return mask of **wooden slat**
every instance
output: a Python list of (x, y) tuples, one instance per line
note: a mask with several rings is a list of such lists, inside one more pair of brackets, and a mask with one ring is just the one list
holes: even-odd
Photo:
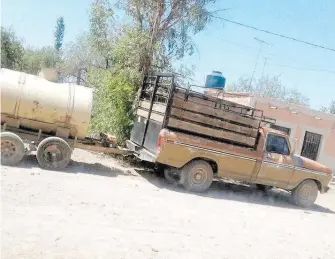
[[(160, 112), (161, 113), (165, 113), (166, 109), (166, 105), (154, 103), (152, 109), (154, 111)], [(143, 101), (143, 100), (139, 102), (139, 107), (145, 108), (146, 109), (150, 109), (150, 102), (148, 101)]]
[[(236, 103), (229, 101), (212, 97), (205, 97), (204, 95), (194, 96), (190, 94), (188, 97), (188, 99), (189, 101), (204, 105), (210, 106), (211, 107), (215, 107), (216, 102), (217, 103), (221, 103), (222, 105), (226, 105), (230, 107), (230, 109), (232, 109), (236, 111), (241, 111), (242, 108), (243, 112), (243, 113), (247, 113), (248, 111), (252, 109), (252, 108), (247, 106)], [(176, 91), (174, 94), (174, 96), (183, 99), (185, 98), (185, 93), (184, 93), (180, 91)]]
[[(158, 114), (154, 112), (152, 112), (150, 118), (150, 119), (154, 120), (158, 122), (163, 122), (164, 118), (164, 116), (160, 114)], [(150, 113), (146, 110), (144, 110), (140, 108), (138, 108), (136, 113), (138, 113), (136, 114), (145, 118), (148, 118), (148, 113)]]
[(188, 120), (197, 122), (210, 125), (212, 126), (219, 127), (224, 129), (229, 130), (248, 135), (249, 136), (256, 137), (258, 133), (258, 130), (254, 128), (249, 128), (230, 123), (231, 122), (224, 121), (217, 119), (208, 117), (205, 115), (199, 114), (176, 108), (172, 108), (171, 111), (171, 115), (176, 117), (183, 118)]
[(161, 113), (165, 113), (166, 109), (166, 105), (163, 105), (154, 103), (153, 106), (153, 110)]
[(244, 117), (236, 113), (234, 113), (226, 111), (220, 109), (216, 109), (199, 104), (194, 103), (183, 100), (177, 97), (173, 97), (173, 106), (180, 108), (187, 109), (187, 110), (200, 112), (204, 114), (210, 115), (222, 118), (226, 120), (228, 120), (236, 122), (253, 127), (254, 128), (258, 128), (259, 126), (260, 121), (255, 119), (251, 118)]
[[(196, 97), (189, 96), (188, 99), (189, 101), (197, 103), (208, 106), (213, 107), (215, 107), (215, 101), (203, 99)], [(177, 98), (184, 99), (185, 97), (185, 93), (179, 92), (175, 92), (174, 95), (174, 97), (179, 97)]]
[(229, 140), (240, 143), (250, 146), (252, 146), (255, 144), (256, 140), (255, 138), (250, 137), (238, 134), (239, 133), (228, 132), (223, 130), (219, 130), (202, 126), (197, 124), (192, 123), (173, 118), (169, 118), (168, 125), (170, 127), (171, 127), (197, 133), (200, 134), (218, 138), (223, 139)]

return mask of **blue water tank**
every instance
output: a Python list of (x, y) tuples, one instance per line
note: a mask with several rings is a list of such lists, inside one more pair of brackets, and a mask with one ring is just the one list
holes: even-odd
[(212, 73), (208, 75), (207, 74), (205, 87), (208, 88), (223, 88), (225, 87), (226, 79), (222, 74), (220, 71), (212, 71)]

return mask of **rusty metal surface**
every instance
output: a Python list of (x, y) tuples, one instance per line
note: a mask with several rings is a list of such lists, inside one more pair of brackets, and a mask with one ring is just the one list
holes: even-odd
[(163, 130), (160, 135), (162, 136), (162, 143), (158, 153), (156, 161), (173, 167), (181, 168), (190, 161), (196, 159), (204, 159), (213, 161), (217, 164), (218, 170), (218, 176), (232, 179), (269, 185), (291, 190), (296, 187), (299, 183), (306, 179), (314, 179), (320, 182), (322, 188), (328, 185), (331, 180), (332, 175), (329, 168), (321, 164), (311, 160), (293, 155), (284, 155), (272, 153), (270, 161), (264, 158), (267, 154), (264, 150), (266, 134), (272, 131), (279, 135), (283, 133), (266, 128), (261, 128), (259, 133), (260, 137), (258, 141), (257, 149), (247, 148), (236, 146), (222, 142), (196, 137), (189, 134), (185, 134), (168, 130)]
[(50, 82), (40, 77), (19, 72), (1, 68), (0, 75), (1, 97), (1, 116), (19, 121), (20, 125), (36, 129), (41, 129), (45, 132), (56, 132), (58, 127), (69, 128), (70, 136), (85, 137), (90, 121), (92, 105), (92, 89), (82, 86), (67, 84), (59, 84)]

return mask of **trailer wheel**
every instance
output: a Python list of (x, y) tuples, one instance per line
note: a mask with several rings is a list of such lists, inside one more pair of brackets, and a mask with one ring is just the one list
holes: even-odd
[(70, 161), (72, 151), (70, 147), (67, 142), (60, 138), (56, 137), (50, 137), (45, 139), (38, 145), (37, 152), (37, 160), (41, 167), (45, 169), (52, 170), (62, 169), (66, 167)]
[(305, 180), (302, 182), (292, 191), (291, 196), (294, 204), (301, 207), (309, 207), (313, 205), (317, 197), (318, 193), (318, 187), (315, 181), (311, 180)]
[(192, 162), (188, 164), (182, 169), (181, 174), (181, 181), (186, 190), (194, 192), (203, 192), (207, 190), (211, 184), (213, 179), (213, 170), (209, 163), (205, 161), (201, 160), (197, 160)]
[(19, 163), (22, 159), (25, 153), (25, 150), (23, 140), (17, 135), (13, 133), (9, 132), (4, 132), (0, 134), (1, 138), (1, 164), (4, 165), (15, 165)]

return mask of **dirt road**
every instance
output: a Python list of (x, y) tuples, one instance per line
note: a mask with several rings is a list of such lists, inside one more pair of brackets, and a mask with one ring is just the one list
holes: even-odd
[(209, 192), (201, 195), (185, 193), (183, 189), (166, 184), (164, 180), (141, 170), (123, 167), (113, 159), (100, 156), (80, 150), (75, 150), (72, 162), (65, 172), (55, 172), (40, 170), (34, 156), (27, 157), (19, 167), (2, 167), (2, 259), (17, 258), (68, 258), (92, 259), (97, 258), (232, 258), (305, 258), (335, 258), (335, 189), (325, 195), (320, 195), (315, 206), (310, 209), (299, 209), (288, 202), (289, 196), (284, 192), (274, 190), (265, 194), (247, 186), (224, 183), (214, 183)]

